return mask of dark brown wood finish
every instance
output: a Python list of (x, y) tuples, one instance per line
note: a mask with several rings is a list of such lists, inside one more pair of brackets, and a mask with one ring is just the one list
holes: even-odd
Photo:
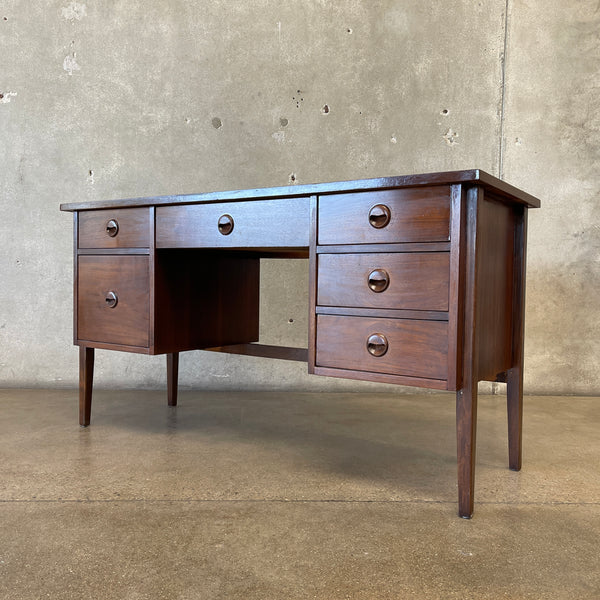
[[(449, 222), (450, 190), (449, 186), (391, 190), (332, 195), (319, 198), (319, 222), (318, 245), (361, 244), (374, 244), (408, 242), (432, 242), (447, 241), (449, 237)], [(382, 228), (373, 227), (369, 220), (369, 212), (374, 205), (384, 205), (390, 209), (390, 222)]]
[(304, 348), (277, 346), (254, 343), (236, 344), (205, 349), (209, 351), (275, 359), (292, 361), (307, 362), (308, 358), (308, 350)]
[[(449, 253), (414, 253), (322, 254), (318, 256), (318, 270), (319, 276), (317, 302), (318, 306), (363, 307), (374, 308), (443, 311), (448, 311), (449, 277)], [(369, 286), (369, 277), (374, 271), (384, 272), (383, 277), (387, 276), (388, 283), (386, 289), (380, 292), (372, 290)]]
[(94, 348), (84, 346), (80, 346), (79, 351), (79, 422), (80, 426), (85, 427), (89, 426), (90, 422), (91, 414), (92, 394), (93, 384), (94, 362), (95, 354)]
[(475, 472), (478, 368), (479, 353), (478, 304), (479, 266), (478, 211), (483, 199), (483, 190), (479, 187), (468, 188), (466, 197), (465, 266), (464, 320), (464, 328), (462, 353), (463, 359), (462, 387), (456, 394), (457, 459), (458, 467), (458, 487), (459, 515), (464, 518), (471, 518), (473, 511)]
[(152, 251), (148, 248), (116, 248), (112, 249), (102, 248), (84, 248), (77, 251), (77, 255), (92, 255), (96, 256), (105, 255), (109, 256), (120, 255), (150, 255)]
[(397, 385), (413, 386), (431, 389), (442, 390), (447, 390), (447, 385), (445, 380), (440, 380), (381, 373), (373, 373), (362, 370), (342, 369), (316, 366), (314, 370), (314, 374), (324, 376), (346, 379), (350, 379), (362, 381), (368, 381), (380, 383), (385, 383)]
[[(138, 247), (147, 248), (149, 244), (148, 230), (149, 226), (149, 212), (147, 208), (140, 208), (136, 209), (119, 209), (84, 211), (80, 212), (79, 237), (79, 248), (127, 248)], [(117, 223), (117, 233), (113, 236), (109, 235), (107, 228), (109, 223)]]
[(483, 195), (478, 204), (477, 227), (477, 234), (480, 241), (478, 249), (478, 284), (476, 289), (478, 306), (477, 321), (478, 328), (486, 333), (480, 337), (478, 344), (478, 379), (493, 381), (497, 373), (507, 370), (511, 366), (512, 338), (511, 314), (513, 309), (513, 263), (515, 220), (512, 207), (497, 201), (488, 195)]
[[(264, 247), (308, 247), (309, 217), (309, 198), (286, 199), (282, 199), (245, 202), (158, 207), (156, 211), (156, 248), (241, 248)], [(232, 227), (226, 235), (219, 230), (219, 219), (225, 215), (232, 221)]]
[(149, 347), (132, 346), (114, 343), (99, 342), (91, 340), (80, 339), (76, 341), (76, 345), (92, 347), (96, 349), (110, 350), (115, 351), (131, 353), (151, 355), (152, 353)]
[(514, 276), (512, 322), (512, 355), (511, 368), (506, 372), (509, 452), (509, 468), (516, 471), (521, 470), (522, 460), (522, 432), (523, 410), (523, 363), (525, 300), (526, 246), (527, 238), (527, 209), (516, 205), (514, 209), (516, 223), (514, 255)]
[(450, 251), (450, 242), (430, 242), (412, 243), (402, 243), (378, 244), (369, 246), (361, 244), (353, 244), (333, 245), (317, 246), (315, 250), (317, 254), (345, 253), (346, 254), (372, 252), (380, 253), (403, 252), (446, 252)]
[(462, 383), (463, 337), (464, 325), (465, 261), (466, 247), (465, 243), (466, 213), (466, 191), (463, 185), (453, 185), (451, 192), (452, 197), (451, 204), (451, 225), (450, 271), (449, 294), (449, 309), (447, 317), (449, 322), (448, 373), (448, 389), (455, 391), (461, 387)]
[(167, 380), (168, 402), (168, 406), (176, 406), (177, 404), (178, 381), (179, 363), (179, 352), (167, 353)]
[(309, 248), (309, 288), (308, 292), (309, 316), (308, 348), (307, 357), (308, 362), (307, 369), (309, 374), (315, 374), (316, 344), (316, 315), (317, 301), (316, 303), (318, 281), (317, 264), (317, 252), (318, 248), (317, 244), (318, 232), (318, 200), (317, 196), (311, 196), (310, 201), (310, 225)]
[(156, 211), (155, 207), (149, 207), (149, 214), (148, 232), (149, 238), (149, 288), (148, 293), (150, 321), (149, 326), (149, 352), (153, 354), (155, 347), (155, 328), (153, 316), (156, 315), (156, 273), (157, 269), (156, 264), (155, 224), (155, 219)]
[(295, 198), (304, 196), (346, 193), (362, 191), (437, 186), (459, 184), (477, 184), (485, 189), (501, 194), (508, 204), (522, 204), (533, 208), (540, 206), (540, 200), (509, 184), (479, 169), (397, 176), (358, 180), (280, 187), (213, 192), (196, 194), (156, 196), (118, 200), (109, 200), (61, 204), (60, 208), (65, 211), (92, 210), (110, 208), (170, 205), (255, 200), (274, 198)]
[[(74, 211), (75, 269), (74, 308), (75, 342), (80, 345), (80, 424), (88, 426), (90, 418), (95, 348), (152, 354), (167, 353), (168, 405), (176, 406), (179, 351), (200, 349), (290, 360), (308, 360), (308, 372), (320, 375), (458, 391), (456, 397), (459, 515), (470, 518), (473, 510), (478, 380), (506, 381), (510, 469), (520, 469), (522, 458), (523, 337), (527, 208), (539, 206), (539, 200), (479, 170), (288, 187), (63, 205), (61, 209)], [(309, 258), (309, 349), (266, 346), (258, 343), (260, 257)]]
[[(316, 366), (363, 371), (374, 373), (382, 373), (443, 380), (447, 379), (447, 323), (442, 321), (428, 321), (393, 319), (383, 319), (326, 315), (317, 315)], [(370, 355), (367, 349), (367, 341), (370, 335), (376, 333), (384, 335), (389, 340), (389, 348), (383, 356), (377, 357)]]
[(243, 254), (222, 253), (199, 250), (173, 250), (157, 250), (155, 274), (154, 354), (166, 353), (253, 342), (258, 341), (259, 319), (260, 259), (255, 257), (247, 257)]
[[(78, 314), (77, 339), (147, 348), (149, 344), (149, 264), (147, 256), (87, 256), (79, 256), (78, 275)], [(111, 291), (117, 296), (117, 304), (112, 308), (106, 297)]]
[(78, 319), (78, 309), (77, 311), (78, 303), (78, 244), (79, 222), (79, 212), (74, 212), (73, 215), (73, 342), (76, 346), (78, 343), (77, 327)]
[(314, 309), (316, 314), (324, 314), (354, 316), (361, 316), (378, 318), (379, 317), (389, 318), (444, 321), (448, 321), (448, 312), (412, 310), (357, 307), (318, 306)]

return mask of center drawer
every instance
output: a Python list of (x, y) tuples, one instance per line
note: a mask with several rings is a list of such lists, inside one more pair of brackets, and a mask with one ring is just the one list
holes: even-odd
[(434, 321), (378, 318), (326, 315), (317, 315), (316, 366), (442, 380), (446, 380), (448, 375), (448, 323), (443, 321)]
[(449, 299), (449, 252), (416, 252), (408, 253), (318, 254), (317, 301), (318, 306), (358, 307), (442, 311), (448, 311)]
[(262, 248), (285, 247), (306, 248), (309, 244), (309, 198), (284, 198), (272, 200), (262, 200), (156, 207), (156, 248)]

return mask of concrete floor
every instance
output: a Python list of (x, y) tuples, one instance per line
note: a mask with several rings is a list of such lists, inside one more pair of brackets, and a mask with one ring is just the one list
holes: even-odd
[(526, 397), (523, 471), (515, 474), (507, 469), (504, 398), (495, 396), (480, 397), (475, 518), (469, 521), (457, 517), (453, 394), (401, 396), (383, 395), (184, 392), (177, 408), (167, 408), (164, 392), (96, 392), (90, 429), (77, 427), (76, 391), (0, 390), (0, 598), (5, 599), (226, 599), (519, 598), (600, 598), (600, 436), (600, 398)]

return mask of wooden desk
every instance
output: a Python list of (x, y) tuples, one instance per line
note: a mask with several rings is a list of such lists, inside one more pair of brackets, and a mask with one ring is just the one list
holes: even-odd
[[(74, 212), (75, 277), (74, 294), (74, 343), (80, 346), (80, 425), (88, 426), (90, 419), (95, 348), (167, 355), (168, 403), (177, 404), (178, 352), (199, 349), (308, 361), (308, 373), (456, 391), (459, 515), (469, 518), (473, 510), (477, 389), (478, 380), (507, 381), (509, 467), (518, 471), (521, 466), (523, 343), (527, 209), (540, 206), (539, 200), (479, 170), (464, 171), (290, 187), (61, 205), (61, 210)], [(257, 345), (259, 326), (259, 259), (276, 256), (309, 259), (309, 349), (285, 348)]]

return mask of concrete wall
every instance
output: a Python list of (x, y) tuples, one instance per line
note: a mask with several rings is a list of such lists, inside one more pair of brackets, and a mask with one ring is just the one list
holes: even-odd
[[(596, 0), (529, 1), (337, 0), (136, 1), (4, 0), (0, 8), (0, 386), (75, 386), (77, 351), (72, 345), (72, 244), (70, 215), (57, 211), (60, 202), (283, 185), (291, 181), (305, 183), (478, 167), (498, 175), (542, 199), (543, 210), (531, 211), (527, 300), (526, 391), (555, 393), (600, 394), (600, 207), (600, 122), (599, 117), (600, 11)], [(182, 356), (182, 385), (209, 388), (387, 389), (383, 387), (307, 376), (305, 365), (194, 352)], [(306, 262), (264, 263), (262, 342), (300, 345), (307, 342)], [(164, 386), (163, 358), (98, 352), (96, 382), (105, 386)]]

